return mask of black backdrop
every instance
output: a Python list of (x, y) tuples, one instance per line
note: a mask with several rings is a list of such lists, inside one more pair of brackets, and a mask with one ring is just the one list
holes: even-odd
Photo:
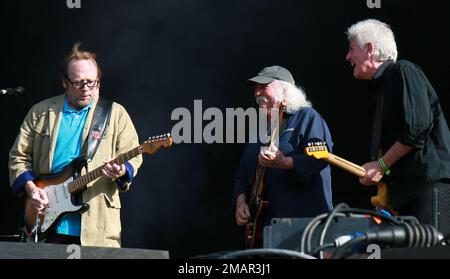
[[(15, 233), (22, 201), (13, 198), (9, 188), (7, 164), (8, 153), (26, 113), (33, 104), (43, 99), (63, 92), (58, 75), (58, 63), (76, 41), (81, 41), (84, 48), (96, 52), (104, 73), (101, 95), (124, 105), (133, 119), (141, 140), (149, 136), (170, 131), (175, 122), (170, 120), (171, 112), (178, 107), (185, 107), (193, 111), (194, 98), (203, 100), (203, 107), (247, 107), (255, 105), (251, 91), (243, 82), (264, 66), (279, 64), (291, 70), (297, 82), (303, 86), (316, 109), (323, 115), (330, 127), (335, 145), (333, 152), (358, 163), (364, 163), (368, 156), (371, 121), (366, 83), (353, 80), (351, 67), (345, 60), (347, 42), (344, 33), (349, 25), (359, 20), (371, 17), (390, 23), (397, 37), (399, 57), (412, 60), (423, 68), (440, 96), (447, 119), (449, 110), (448, 47), (445, 43), (450, 25), (448, 1), (398, 0), (381, 0), (381, 9), (368, 9), (365, 0), (338, 1), (326, 0), (235, 0), (219, 1), (197, 0), (137, 0), (131, 1), (81, 0), (81, 9), (68, 9), (65, 1), (46, 1), (8, 0), (0, 3), (0, 88), (22, 85), (27, 91), (20, 97), (0, 96), (2, 128), (0, 162), (0, 234)], [(123, 246), (128, 247), (169, 250), (172, 258), (178, 258), (243, 248), (243, 231), (235, 226), (230, 206), (234, 174), (244, 144), (180, 144), (151, 156), (147, 155), (131, 190), (122, 195)], [(370, 208), (369, 198), (375, 189), (359, 186), (356, 178), (333, 167), (334, 203), (345, 202), (354, 207)]]

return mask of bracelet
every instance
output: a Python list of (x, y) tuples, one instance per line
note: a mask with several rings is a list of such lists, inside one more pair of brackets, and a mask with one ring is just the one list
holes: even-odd
[(383, 157), (380, 157), (378, 160), (379, 163), (382, 169), (384, 174), (388, 176), (390, 175), (390, 170), (385, 163), (383, 159)]

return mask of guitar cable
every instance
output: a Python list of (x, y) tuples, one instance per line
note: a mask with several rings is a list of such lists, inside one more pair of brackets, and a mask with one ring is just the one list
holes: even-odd
[[(351, 217), (351, 213), (361, 215), (361, 214), (379, 218), (384, 220), (392, 224), (400, 225), (405, 222), (399, 220), (395, 218), (379, 212), (364, 209), (350, 208), (344, 203), (342, 203), (337, 205), (333, 211), (329, 213), (325, 213), (317, 216), (310, 221), (304, 230), (301, 239), (300, 252), (305, 253), (310, 253), (312, 249), (311, 247), (312, 237), (316, 228), (321, 224), (322, 220), (328, 217), (333, 213), (334, 216), (331, 216), (330, 221), (335, 217)], [(339, 245), (330, 243), (328, 244), (322, 245), (318, 248), (314, 249), (314, 252), (319, 252), (326, 248), (336, 245), (337, 246)], [(323, 228), (321, 236), (325, 237), (328, 226)]]
[(36, 213), (36, 220), (34, 225), (29, 234), (26, 230), (27, 229), (24, 229), (24, 233), (30, 238), (34, 233), (34, 242), (37, 243), (38, 241), (38, 229), (40, 225), (40, 222), (39, 213)]
[(35, 236), (34, 240), (36, 244), (38, 241), (38, 229), (40, 224), (40, 220), (39, 213), (36, 213), (36, 220), (35, 225), (33, 229), (35, 232)]

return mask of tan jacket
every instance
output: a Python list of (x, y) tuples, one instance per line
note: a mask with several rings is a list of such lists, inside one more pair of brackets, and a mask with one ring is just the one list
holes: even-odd
[[(64, 95), (59, 95), (45, 100), (33, 106), (25, 118), (21, 126), (20, 131), (10, 152), (9, 165), (11, 185), (24, 171), (32, 171), (36, 174), (50, 174), (61, 117), (64, 99)], [(121, 227), (120, 212), (121, 204), (116, 183), (103, 176), (87, 185), (87, 189), (83, 193), (83, 202), (89, 204), (89, 210), (82, 214), (81, 225), (81, 244), (88, 246), (120, 247)], [(88, 172), (102, 165), (105, 159), (114, 158), (119, 154), (129, 151), (139, 145), (138, 135), (126, 110), (119, 104), (113, 102), (110, 120), (96, 153), (88, 167)], [(96, 103), (89, 111), (83, 133), (83, 143), (87, 136), (95, 108)], [(140, 155), (128, 161), (134, 167), (134, 177), (142, 162), (142, 156)], [(128, 182), (124, 184), (124, 190), (128, 190), (130, 186)]]

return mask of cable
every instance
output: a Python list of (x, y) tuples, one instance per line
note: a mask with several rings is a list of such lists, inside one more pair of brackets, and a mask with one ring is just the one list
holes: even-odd
[[(356, 214), (370, 215), (370, 216), (379, 218), (390, 223), (399, 225), (404, 222), (396, 218), (371, 210), (353, 208), (349, 208), (345, 203), (340, 203), (342, 204), (337, 205), (333, 211), (329, 213), (320, 214), (312, 219), (305, 228), (301, 237), (300, 250), (303, 253), (309, 253), (311, 250), (311, 244), (315, 229), (320, 225), (322, 219), (328, 218), (332, 212), (335, 217), (341, 217), (350, 216), (351, 218), (351, 213)], [(325, 229), (325, 235), (327, 230), (329, 225)], [(342, 208), (346, 206), (348, 208)], [(332, 219), (330, 218), (330, 224)], [(358, 216), (362, 217), (366, 218), (363, 216)], [(323, 230), (322, 235), (324, 235)]]
[(348, 248), (355, 244), (362, 242), (367, 241), (367, 237), (364, 233), (363, 235), (358, 236), (349, 241), (345, 243), (341, 246), (336, 249), (333, 254), (332, 259), (338, 259), (340, 258), (342, 253)]
[[(338, 213), (341, 208), (347, 208), (348, 210), (349, 206), (348, 205), (344, 203), (340, 203), (331, 211), (326, 220), (323, 228), (322, 231), (319, 242), (319, 246), (323, 246), (326, 233), (334, 217)], [(320, 252), (320, 256), (321, 260), (323, 258), (323, 254), (321, 250)]]
[(306, 244), (306, 253), (308, 253), (309, 254), (312, 248), (312, 238), (316, 229), (321, 223), (322, 220), (326, 218), (326, 216), (323, 216), (323, 218), (321, 218), (315, 221), (310, 228), (307, 233)]
[(350, 209), (346, 209), (342, 210), (342, 212), (349, 213), (353, 213), (369, 215), (373, 216), (378, 217), (385, 220), (395, 224), (401, 224), (405, 222), (400, 221), (397, 219), (393, 217), (374, 211), (362, 209), (352, 208), (348, 208)]
[[(336, 244), (334, 243), (328, 243), (318, 247), (311, 253), (310, 254), (314, 256), (315, 255), (323, 250), (328, 248), (332, 248), (336, 247)], [(320, 257), (321, 259), (323, 258), (321, 257)]]
[[(324, 215), (326, 216), (320, 216), (323, 218), (320, 218), (313, 223), (307, 233), (306, 248), (306, 253), (310, 253), (310, 252), (312, 249), (312, 238), (316, 229), (320, 224), (322, 220), (326, 218), (329, 215)], [(342, 213), (337, 213), (336, 212), (335, 217), (345, 217), (346, 215)]]
[(414, 224), (402, 223), (401, 225), (389, 227), (375, 231), (366, 232), (363, 234), (345, 243), (336, 249), (333, 255), (333, 258), (337, 258), (341, 257), (342, 252), (354, 244), (364, 241), (364, 242), (386, 244), (401, 247), (431, 247), (440, 244), (443, 238), (442, 234), (439, 232), (432, 226), (428, 224)]
[(257, 249), (250, 249), (239, 251), (231, 252), (221, 256), (220, 259), (236, 259), (255, 256), (264, 257), (281, 257), (285, 258), (304, 259), (317, 259), (317, 258), (307, 254), (291, 250), (282, 249), (264, 248)]
[[(311, 241), (313, 234), (314, 231), (320, 223), (320, 221), (328, 216), (328, 213), (324, 213), (317, 216), (311, 220), (305, 228), (302, 235), (301, 239), (300, 250), (301, 252), (305, 253), (305, 245), (307, 246), (306, 249), (309, 250), (311, 249)], [(335, 216), (344, 217), (346, 216), (343, 214), (338, 214)]]
[(305, 246), (306, 238), (310, 229), (316, 221), (317, 221), (327, 216), (327, 214), (320, 214), (311, 220), (305, 228), (301, 237), (300, 246), (300, 251), (301, 253), (305, 253)]

